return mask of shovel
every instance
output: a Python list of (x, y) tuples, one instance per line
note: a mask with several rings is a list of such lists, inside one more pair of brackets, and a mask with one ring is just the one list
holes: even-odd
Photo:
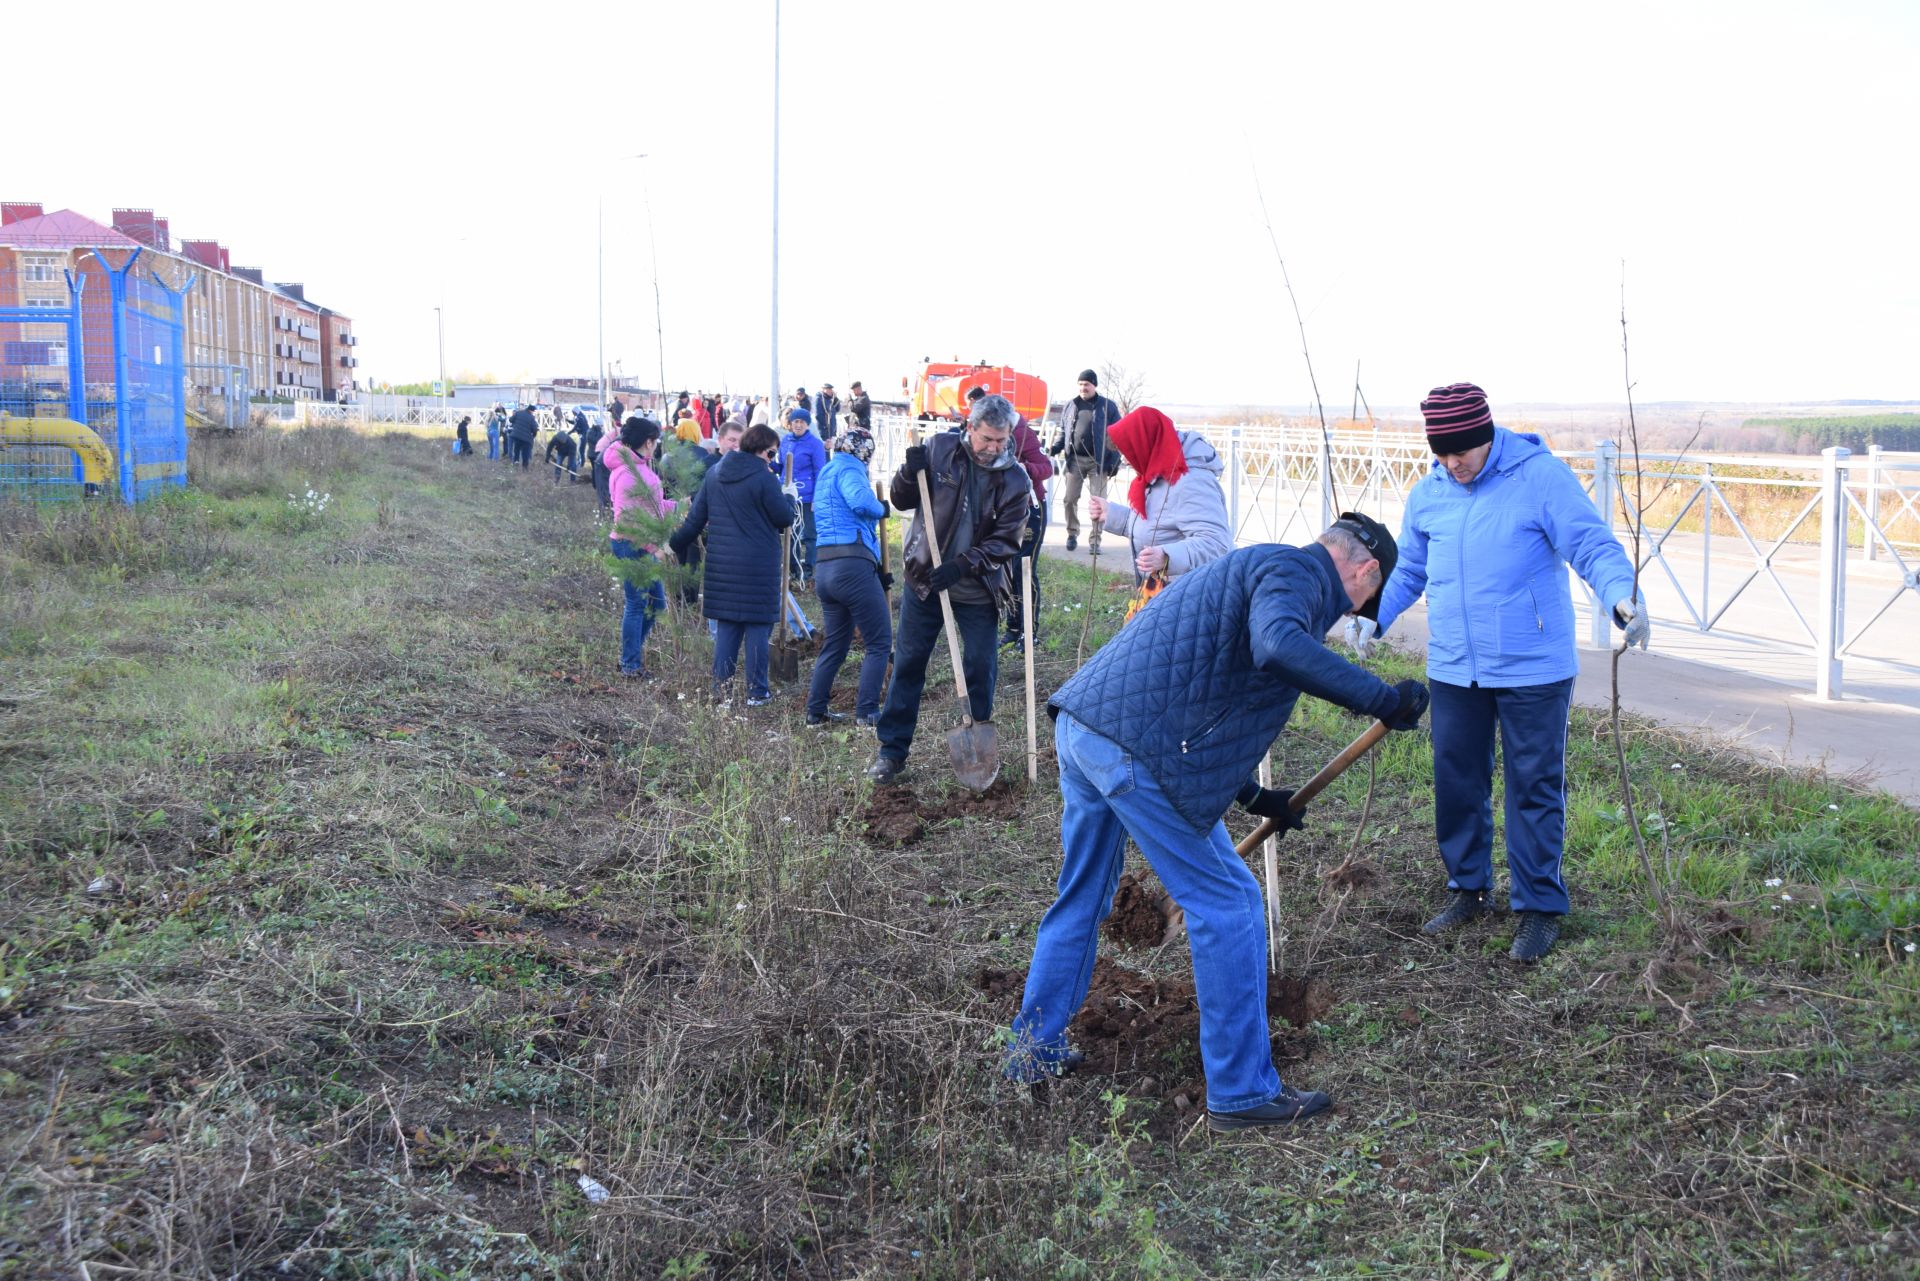
[[(1384, 721), (1376, 721), (1303, 785), (1294, 791), (1288, 807), (1297, 816), (1319, 794), (1390, 732), (1389, 727)], [(1284, 833), (1282, 822), (1279, 818), (1267, 818), (1236, 845), (1236, 853), (1243, 859), (1269, 838)], [(1162, 947), (1184, 930), (1184, 911), (1176, 904), (1170, 907)], [(1269, 859), (1267, 867), (1267, 889), (1270, 913), (1277, 871), (1274, 861)]]
[[(875, 498), (880, 501), (884, 511), (878, 527), (878, 539), (880, 551), (880, 570), (883, 586), (883, 597), (886, 601), (889, 617), (893, 612), (889, 589), (884, 585), (890, 574), (890, 555), (888, 521), (886, 513), (890, 508), (880, 485), (874, 484)], [(890, 648), (885, 672), (881, 682), (881, 688), (883, 692), (888, 688), (892, 670), (892, 656)], [(862, 637), (864, 646), (866, 638)]]
[[(793, 526), (791, 522), (782, 532), (781, 547), (781, 586), (780, 623), (778, 639), (771, 647), (769, 659), (769, 670), (772, 677), (783, 682), (796, 682), (799, 674), (799, 652), (792, 642), (789, 622), (788, 607), (792, 603), (789, 589), (790, 577)], [(784, 465), (784, 483), (790, 485), (792, 481), (793, 457), (789, 454)]]
[[(993, 783), (998, 771), (997, 731), (991, 723), (977, 723), (973, 720), (956, 620), (948, 592), (943, 590), (939, 594), (955, 681), (961, 724), (947, 735), (947, 743), (956, 775), (961, 783), (972, 791), (983, 792)], [(928, 547), (933, 567), (937, 569), (941, 563), (940, 540), (933, 521), (932, 502), (926, 473), (923, 469), (917, 476), (922, 519), (925, 523)]]

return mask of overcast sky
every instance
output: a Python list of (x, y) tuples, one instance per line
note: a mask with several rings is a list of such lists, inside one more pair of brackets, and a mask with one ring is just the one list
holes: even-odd
[[(1082, 366), (1112, 359), (1139, 369), (1164, 403), (1304, 403), (1312, 392), (1254, 182), (1258, 174), (1328, 405), (1349, 402), (1356, 362), (1370, 402), (1407, 405), (1438, 382), (1478, 380), (1496, 402), (1619, 400), (1621, 262), (1640, 398), (1798, 400), (1920, 397), (1920, 139), (1912, 79), (1920, 60), (1920, 4), (1889, 3), (1560, 4), (868, 3), (786, 0), (781, 11), (780, 382), (895, 389), (923, 356), (1013, 362), (1062, 388)], [(763, 389), (770, 373), (773, 0), (442, 7), (333, 1), (323, 7), (204, 4), (179, 23), (124, 5), (139, 35), (41, 3), (8, 14), (8, 73), (11, 124), (0, 157), (0, 195), (107, 218), (114, 205), (154, 207), (180, 236), (220, 238), (234, 256), (356, 318), (366, 376), (399, 381), (435, 375), (435, 305), (444, 304), (449, 369), (591, 376), (596, 360), (596, 198), (605, 195), (606, 357), (654, 381), (657, 357), (646, 194), (651, 196), (669, 385)]]

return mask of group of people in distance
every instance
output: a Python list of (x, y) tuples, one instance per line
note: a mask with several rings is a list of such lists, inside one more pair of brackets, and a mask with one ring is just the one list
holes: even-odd
[[(1002, 627), (1019, 593), (1020, 558), (1035, 556), (1046, 529), (1044, 485), (1062, 461), (1070, 548), (1082, 531), (1073, 507), (1085, 487), (1089, 549), (1108, 533), (1128, 540), (1138, 611), (1050, 697), (1062, 800), (1060, 890), (1041, 921), (1003, 1071), (1023, 1084), (1069, 1073), (1080, 1060), (1067, 1032), (1084, 999), (1130, 837), (1184, 912), (1192, 953), (1210, 1126), (1227, 1131), (1290, 1123), (1327, 1109), (1327, 1095), (1283, 1084), (1272, 1061), (1266, 1015), (1266, 925), (1260, 890), (1221, 821), (1230, 804), (1297, 830), (1291, 789), (1261, 786), (1254, 773), (1305, 692), (1407, 732), (1430, 713), (1436, 841), (1446, 872), (1445, 901), (1424, 931), (1444, 935), (1493, 912), (1493, 766), (1496, 737), (1504, 749), (1506, 837), (1515, 961), (1536, 962), (1553, 950), (1570, 901), (1564, 881), (1565, 745), (1576, 658), (1569, 564), (1608, 610), (1628, 645), (1647, 646), (1650, 626), (1631, 562), (1573, 473), (1532, 435), (1497, 427), (1483, 390), (1465, 382), (1435, 388), (1421, 403), (1433, 468), (1410, 492), (1398, 536), (1370, 515), (1346, 511), (1308, 546), (1234, 546), (1217, 452), (1152, 406), (1121, 413), (1086, 370), (1049, 447), (1004, 397), (973, 388), (965, 421), (911, 446), (883, 488), (869, 479), (870, 419), (859, 417), (826, 439), (815, 432), (817, 401), (786, 405), (781, 426), (726, 420), (667, 545), (703, 570), (702, 608), (716, 635), (713, 681), (723, 691), (745, 657), (748, 706), (769, 702), (768, 641), (780, 611), (780, 533), (796, 528), (808, 546), (795, 571), (813, 581), (827, 632), (805, 694), (808, 725), (846, 720), (827, 700), (856, 632), (866, 646), (853, 717), (876, 732), (870, 780), (887, 785), (904, 775), (946, 596), (958, 625), (973, 719), (991, 720)], [(629, 418), (609, 462), (633, 478), (614, 484), (616, 515), (628, 503), (674, 513), (652, 464), (661, 431), (650, 419)], [(1422, 597), (1428, 602), (1428, 679), (1386, 682), (1362, 665), (1370, 646)], [(882, 568), (880, 521), (893, 512), (911, 513), (898, 585)], [(1105, 493), (1123, 463), (1133, 474), (1123, 503)], [(640, 655), (623, 626), (622, 671), (638, 671)], [(639, 602), (642, 615), (665, 605), (661, 594)], [(1340, 628), (1347, 654), (1325, 643)]]

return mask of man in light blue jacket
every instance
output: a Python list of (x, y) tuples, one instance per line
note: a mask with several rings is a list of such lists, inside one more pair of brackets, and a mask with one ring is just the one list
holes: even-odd
[(1544, 448), (1537, 436), (1496, 427), (1482, 389), (1462, 382), (1436, 389), (1421, 403), (1434, 469), (1413, 488), (1404, 516), (1397, 566), (1381, 593), (1377, 622), (1355, 621), (1348, 634), (1364, 646), (1424, 594), (1429, 606), (1428, 680), (1431, 693), (1436, 836), (1448, 873), (1449, 903), (1423, 929), (1442, 934), (1491, 911), (1493, 823), (1491, 797), (1495, 729), (1504, 750), (1505, 826), (1512, 910), (1520, 916), (1510, 956), (1535, 962), (1551, 951), (1570, 901), (1561, 875), (1565, 820), (1565, 741), (1573, 682), (1578, 669), (1568, 564), (1607, 605), (1630, 644), (1647, 645), (1645, 602), (1636, 600), (1634, 567), (1570, 468)]

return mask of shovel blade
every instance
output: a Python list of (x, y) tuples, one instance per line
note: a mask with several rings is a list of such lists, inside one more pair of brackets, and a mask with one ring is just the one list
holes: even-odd
[(775, 679), (784, 682), (791, 682), (797, 680), (799, 672), (799, 656), (796, 648), (790, 644), (777, 643), (770, 649), (769, 662), (770, 675)]
[(948, 734), (947, 743), (956, 776), (962, 785), (975, 792), (984, 792), (996, 779), (999, 763), (997, 732), (993, 724), (966, 722)]

